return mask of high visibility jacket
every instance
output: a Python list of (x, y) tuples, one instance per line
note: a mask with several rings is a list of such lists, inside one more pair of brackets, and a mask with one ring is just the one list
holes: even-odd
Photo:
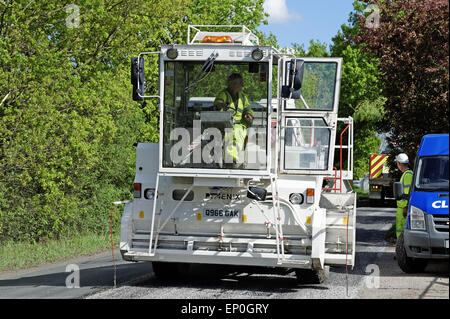
[[(407, 200), (398, 200), (397, 203), (396, 226), (396, 237), (398, 238), (403, 230), (404, 230), (404, 226), (406, 221), (406, 219), (403, 215), (403, 211), (406, 206), (407, 208), (408, 202)], [(408, 170), (403, 173), (401, 177), (400, 182), (403, 183), (404, 194), (409, 194), (410, 188), (412, 184), (413, 176), (413, 172), (412, 170)]]
[(249, 106), (250, 104), (246, 96), (241, 92), (238, 93), (237, 105), (235, 105), (233, 99), (227, 89), (226, 89), (219, 93), (214, 102), (214, 106), (223, 102), (226, 106), (221, 109), (227, 111), (233, 111), (233, 121), (234, 123), (232, 132), (226, 132), (224, 137), (225, 149), (225, 161), (228, 162), (228, 159), (232, 159), (237, 162), (241, 153), (244, 149), (245, 140), (247, 135), (247, 129), (245, 124), (241, 123), (244, 114), (253, 114), (253, 110)]
[(226, 107), (221, 110), (228, 111), (233, 111), (233, 118), (236, 123), (240, 123), (244, 114), (253, 114), (253, 110), (249, 107), (250, 103), (248, 101), (247, 97), (241, 92), (238, 93), (238, 105), (235, 105), (233, 99), (227, 89), (225, 89), (219, 93), (214, 102), (214, 105), (221, 103), (225, 103)]
[[(403, 185), (403, 190), (404, 194), (409, 194), (410, 188), (412, 184), (413, 176), (413, 171), (409, 169), (402, 174), (400, 181)], [(407, 207), (408, 203), (408, 201), (406, 200), (398, 200), (397, 203), (397, 207), (399, 208), (403, 208)]]

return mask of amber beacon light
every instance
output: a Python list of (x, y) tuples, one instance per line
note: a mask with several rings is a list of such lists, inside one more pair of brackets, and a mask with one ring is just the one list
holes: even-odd
[(233, 42), (230, 36), (205, 36), (202, 41), (204, 43), (231, 43)]

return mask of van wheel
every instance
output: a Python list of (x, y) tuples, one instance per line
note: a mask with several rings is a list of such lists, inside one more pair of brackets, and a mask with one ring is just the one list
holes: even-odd
[(161, 262), (152, 262), (153, 271), (158, 279), (170, 280), (171, 279), (178, 279), (176, 280), (187, 278), (190, 266), (190, 264), (186, 263), (181, 263)]
[(406, 250), (404, 246), (404, 236), (403, 231), (399, 236), (397, 240), (396, 247), (396, 257), (398, 264), (402, 271), (406, 273), (418, 273), (423, 272), (427, 265), (428, 260), (424, 259), (420, 259), (408, 257), (406, 253)]
[(325, 268), (321, 270), (307, 269), (297, 269), (295, 270), (297, 278), (297, 282), (300, 284), (320, 284), (327, 280), (329, 276), (329, 266), (325, 266)]

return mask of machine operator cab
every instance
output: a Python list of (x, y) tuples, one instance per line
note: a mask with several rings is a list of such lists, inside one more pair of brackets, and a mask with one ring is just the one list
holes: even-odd
[[(195, 36), (185, 45), (162, 46), (159, 56), (160, 80), (159, 84), (160, 114), (159, 172), (187, 174), (267, 176), (272, 172), (283, 173), (332, 175), (334, 146), (341, 64), (341, 58), (306, 58), (298, 59), (281, 53), (269, 46), (260, 46), (257, 38), (244, 26), (240, 32), (205, 32), (200, 30), (200, 26), (189, 26), (189, 38), (192, 30), (196, 31)], [(141, 53), (138, 58), (132, 59), (133, 99), (140, 100), (151, 96), (146, 90), (144, 63), (145, 55), (153, 53)]]

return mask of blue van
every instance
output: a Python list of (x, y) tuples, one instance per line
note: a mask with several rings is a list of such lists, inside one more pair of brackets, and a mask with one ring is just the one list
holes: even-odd
[(396, 255), (399, 266), (406, 273), (420, 272), (424, 270), (429, 260), (434, 259), (448, 260), (449, 256), (449, 134), (432, 134), (423, 136), (415, 161), (413, 181), (409, 195), (403, 195), (403, 187), (401, 183), (394, 183), (394, 196), (397, 200), (402, 199), (408, 199), (408, 213), (404, 231), (398, 238), (396, 248)]

